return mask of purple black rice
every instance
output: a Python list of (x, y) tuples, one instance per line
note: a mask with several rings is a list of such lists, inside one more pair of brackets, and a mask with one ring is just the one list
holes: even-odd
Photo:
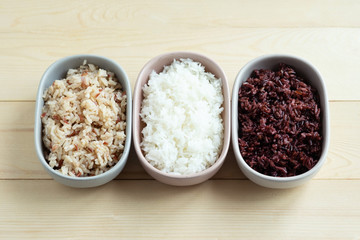
[(254, 70), (250, 77), (240, 86), (238, 99), (239, 143), (240, 151), (244, 159), (249, 166), (258, 172), (266, 175), (278, 177), (287, 177), (301, 174), (313, 168), (319, 160), (322, 148), (321, 123), (319, 99), (317, 91), (298, 76), (293, 68), (285, 64), (281, 63), (276, 71), (266, 70), (262, 69), (258, 70)]

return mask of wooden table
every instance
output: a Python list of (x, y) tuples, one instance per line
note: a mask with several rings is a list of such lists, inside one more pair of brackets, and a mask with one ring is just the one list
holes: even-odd
[[(152, 1), (107, 1), (10, 1), (0, 0), (0, 82), (0, 239), (20, 238), (49, 239), (106, 239), (111, 238), (134, 239), (241, 239), (360, 239), (360, 163), (359, 159), (360, 125), (360, 26), (360, 1), (279, 1), (193, 1), (189, 0), (175, 1), (158, 0)], [(190, 187), (172, 187), (157, 182), (144, 172), (132, 150), (125, 169), (116, 179), (103, 186), (91, 189), (75, 189), (63, 186), (50, 178), (41, 165), (35, 153), (33, 135), (35, 97), (39, 81), (46, 68), (57, 59), (69, 55), (84, 53), (103, 55), (117, 61), (128, 72), (133, 88), (138, 73), (146, 62), (161, 53), (181, 50), (199, 52), (212, 58), (223, 67), (232, 88), (236, 74), (245, 63), (258, 56), (270, 53), (284, 53), (297, 55), (308, 60), (318, 67), (326, 82), (330, 101), (331, 119), (331, 144), (326, 163), (314, 179), (301, 187), (285, 190), (276, 190), (259, 187), (246, 179), (237, 166), (231, 147), (225, 164), (215, 177), (205, 183)]]

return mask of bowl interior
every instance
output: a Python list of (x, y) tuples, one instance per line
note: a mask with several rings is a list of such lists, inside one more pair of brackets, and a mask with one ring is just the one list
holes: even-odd
[[(233, 89), (232, 100), (232, 143), (237, 160), (245, 175), (252, 175), (275, 183), (280, 182), (298, 181), (300, 179), (313, 175), (318, 171), (325, 161), (329, 143), (329, 110), (327, 94), (325, 84), (318, 70), (305, 60), (294, 56), (284, 55), (267, 55), (255, 59), (251, 61), (242, 68), (236, 78)], [(291, 177), (273, 177), (262, 174), (249, 167), (242, 157), (238, 144), (238, 118), (237, 120), (238, 112), (238, 92), (243, 82), (247, 81), (254, 69), (269, 69), (274, 70), (280, 63), (284, 63), (293, 67), (299, 76), (303, 77), (305, 81), (317, 89), (320, 99), (322, 130), (323, 139), (321, 156), (317, 164), (310, 170), (302, 174)]]
[[(134, 93), (134, 116), (133, 118), (134, 124), (133, 128), (134, 146), (141, 162), (146, 169), (156, 173), (158, 175), (162, 175), (171, 178), (179, 179), (184, 178), (193, 178), (202, 175), (216, 173), (213, 171), (217, 169), (222, 165), (228, 150), (230, 139), (230, 99), (227, 80), (224, 72), (214, 61), (202, 55), (189, 52), (175, 52), (158, 56), (148, 62), (141, 71), (138, 77)], [(174, 59), (178, 60), (182, 58), (189, 58), (202, 64), (207, 72), (210, 72), (222, 80), (224, 101), (223, 105), (224, 109), (222, 115), (224, 126), (224, 142), (221, 154), (215, 164), (209, 168), (199, 173), (188, 175), (177, 175), (164, 173), (154, 167), (146, 160), (140, 147), (140, 143), (142, 140), (141, 130), (145, 127), (145, 123), (142, 122), (139, 114), (141, 110), (141, 105), (143, 98), (142, 86), (148, 82), (150, 73), (153, 71), (159, 73), (163, 70), (165, 66), (170, 65)]]
[[(113, 61), (107, 58), (93, 55), (76, 55), (63, 58), (52, 64), (45, 72), (39, 84), (36, 102), (35, 117), (35, 127), (34, 131), (35, 139), (35, 144), (38, 156), (41, 162), (47, 171), (55, 177), (65, 180), (80, 182), (90, 180), (95, 181), (100, 178), (106, 177), (106, 175), (116, 175), (121, 171), (125, 164), (129, 153), (131, 142), (132, 114), (131, 87), (127, 75), (120, 65)], [(124, 151), (118, 163), (105, 173), (95, 176), (77, 178), (69, 176), (66, 176), (53, 170), (48, 164), (44, 157), (44, 146), (42, 140), (42, 125), (40, 117), (44, 103), (42, 96), (45, 90), (56, 80), (65, 78), (68, 70), (72, 68), (78, 68), (85, 60), (89, 63), (94, 64), (108, 71), (114, 72), (117, 78), (126, 92), (128, 99), (126, 111), (126, 120), (127, 124), (126, 131), (126, 137)]]

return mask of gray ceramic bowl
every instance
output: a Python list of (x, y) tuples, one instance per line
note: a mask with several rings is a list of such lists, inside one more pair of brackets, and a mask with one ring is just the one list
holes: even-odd
[[(132, 115), (131, 87), (127, 75), (120, 65), (108, 58), (94, 55), (76, 55), (63, 58), (55, 62), (47, 69), (43, 75), (39, 85), (36, 101), (34, 134), (36, 151), (41, 163), (49, 174), (57, 181), (68, 186), (81, 188), (94, 187), (107, 183), (113, 179), (121, 172), (125, 165), (128, 157), (131, 143)], [(41, 120), (42, 108), (44, 104), (42, 96), (45, 90), (56, 80), (63, 79), (66, 75), (68, 69), (73, 68), (77, 68), (82, 65), (84, 60), (88, 62), (96, 65), (104, 69), (115, 73), (123, 88), (126, 92), (128, 101), (126, 111), (126, 120), (127, 124), (126, 131), (126, 136), (124, 151), (118, 163), (106, 172), (96, 176), (86, 177), (74, 177), (66, 176), (56, 171), (50, 167), (44, 157), (44, 146), (42, 142), (42, 124)]]
[[(196, 53), (186, 52), (171, 52), (156, 57), (145, 64), (139, 75), (134, 89), (133, 130), (134, 147), (141, 164), (150, 175), (159, 181), (170, 185), (183, 186), (198, 184), (205, 181), (213, 176), (221, 167), (228, 151), (230, 140), (230, 98), (227, 80), (225, 74), (218, 64), (217, 64), (212, 60), (205, 56)], [(206, 71), (214, 74), (217, 78), (221, 78), (223, 85), (223, 93), (224, 99), (222, 116), (224, 125), (224, 141), (221, 153), (214, 165), (199, 173), (188, 175), (177, 175), (165, 173), (152, 166), (146, 159), (140, 147), (142, 136), (141, 132), (144, 125), (140, 118), (141, 103), (143, 99), (143, 94), (142, 89), (143, 85), (147, 83), (150, 73), (154, 70), (158, 73), (164, 69), (164, 66), (170, 65), (174, 59), (179, 59), (181, 58), (189, 58), (197, 62), (199, 62), (204, 66)]]
[[(325, 83), (319, 72), (312, 64), (305, 60), (298, 57), (287, 55), (265, 55), (255, 59), (246, 64), (240, 71), (237, 76), (233, 87), (232, 98), (232, 142), (235, 155), (238, 164), (243, 173), (252, 181), (262, 186), (272, 188), (288, 188), (297, 186), (309, 180), (318, 172), (325, 161), (329, 146), (330, 131), (329, 120), (329, 110), (327, 93)], [(322, 129), (323, 143), (321, 156), (317, 164), (310, 170), (300, 175), (289, 177), (274, 177), (265, 175), (258, 172), (251, 168), (244, 160), (239, 149), (238, 140), (238, 92), (240, 87), (249, 77), (253, 70), (258, 69), (273, 69), (280, 63), (284, 63), (294, 67), (296, 71), (314, 87), (318, 90), (320, 97), (320, 101), (322, 125)]]

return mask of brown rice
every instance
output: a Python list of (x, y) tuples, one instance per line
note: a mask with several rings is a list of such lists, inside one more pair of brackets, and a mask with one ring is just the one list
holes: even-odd
[(104, 70), (92, 64), (86, 64), (86, 60), (84, 64), (77, 69), (69, 69), (66, 78), (61, 80), (55, 80), (53, 84), (43, 94), (44, 104), (42, 117), (43, 131), (43, 141), (47, 150), (45, 155), (50, 167), (65, 175), (74, 176), (92, 176), (100, 174), (108, 170), (117, 163), (124, 149), (126, 122), (126, 118), (125, 113), (127, 100), (126, 93), (122, 91), (122, 87), (115, 77), (114, 73)]

